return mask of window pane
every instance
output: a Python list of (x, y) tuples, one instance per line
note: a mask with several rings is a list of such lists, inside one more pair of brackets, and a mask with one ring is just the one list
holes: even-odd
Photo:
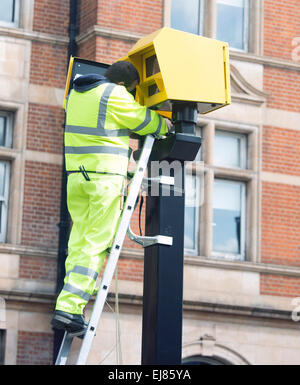
[(1, 0), (0, 3), (0, 19), (1, 21), (10, 22), (14, 22), (14, 0)]
[(213, 251), (235, 254), (241, 254), (241, 236), (242, 220), (245, 220), (242, 217), (242, 191), (243, 183), (223, 180), (215, 180), (214, 185), (213, 212)]
[(241, 168), (246, 168), (246, 138), (245, 136), (226, 133), (220, 131), (216, 131), (214, 145), (214, 164), (218, 166), (224, 167)]
[(186, 173), (185, 179), (185, 228), (184, 245), (185, 249), (193, 250), (197, 251), (197, 239), (196, 235), (197, 229), (197, 207), (198, 207), (196, 187), (197, 183), (197, 177)]
[(5, 164), (4, 162), (0, 162), (0, 199), (2, 196), (2, 198), (4, 197), (5, 185), (5, 173), (6, 169)]
[[(6, 330), (0, 330), (0, 365), (4, 365), (5, 359), (5, 350)], [(3, 309), (0, 309), (0, 315), (2, 310), (2, 312), (5, 312), (5, 302), (3, 306), (2, 304)], [(2, 316), (1, 318), (0, 316), (0, 322), (1, 320)], [(0, 300), (1, 302), (1, 298)], [(0, 305), (1, 307), (1, 303)], [(4, 299), (3, 300), (4, 302)]]
[(200, 0), (171, 0), (171, 27), (175, 29), (181, 30), (187, 32), (198, 34), (199, 32), (199, 16), (200, 12), (199, 8)]
[(3, 212), (2, 208), (4, 195), (5, 187), (5, 164), (2, 162), (0, 162), (0, 235), (2, 232), (2, 225), (3, 217), (2, 219)]
[(6, 132), (6, 117), (0, 116), (0, 146), (5, 146)]
[(5, 242), (6, 236), (7, 217), (8, 197), (9, 192), (8, 190), (8, 186), (9, 180), (8, 182), (9, 174), (9, 163), (4, 161), (0, 161), (0, 242)]
[(217, 0), (217, 39), (228, 42), (231, 47), (244, 50), (248, 47), (245, 47), (245, 33), (246, 21), (244, 15), (245, 7), (249, 1), (246, 0)]

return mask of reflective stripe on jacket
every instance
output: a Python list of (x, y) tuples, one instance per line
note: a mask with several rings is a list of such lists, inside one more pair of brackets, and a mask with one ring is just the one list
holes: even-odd
[(128, 163), (129, 149), (129, 136), (130, 130), (136, 134), (143, 135), (154, 133), (163, 135), (168, 132), (165, 120), (155, 112), (136, 102), (131, 94), (123, 86), (112, 83), (104, 83), (84, 92), (71, 91), (67, 104), (66, 110), (65, 147), (66, 171), (78, 171), (79, 167), (83, 165), (86, 171), (108, 172), (126, 175)]

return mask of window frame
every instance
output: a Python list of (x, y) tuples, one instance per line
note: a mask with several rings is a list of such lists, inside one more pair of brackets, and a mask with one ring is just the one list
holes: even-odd
[[(225, 179), (235, 181), (244, 182), (246, 191), (244, 195), (245, 199), (242, 204), (246, 214), (242, 236), (246, 240), (242, 242), (245, 247), (245, 252), (241, 251), (244, 255), (243, 261), (240, 257), (239, 262), (256, 262), (258, 259), (259, 229), (260, 222), (259, 217), (260, 206), (259, 205), (260, 187), (258, 177), (259, 170), (260, 136), (260, 126), (224, 120), (214, 119), (203, 117), (199, 117), (198, 124), (201, 128), (203, 149), (202, 153), (203, 169), (201, 172), (203, 173), (203, 198), (200, 203), (200, 218), (199, 251), (198, 258), (213, 259), (223, 260), (224, 262), (233, 263), (238, 261), (235, 253), (234, 258), (224, 258), (227, 253), (221, 253), (218, 255), (214, 255), (213, 251), (213, 191), (215, 179)], [(238, 134), (247, 135), (247, 169), (223, 167), (214, 165), (214, 139), (216, 130)]]
[(5, 363), (5, 359), (6, 341), (6, 330), (4, 329), (0, 329), (0, 365), (4, 365)]
[[(219, 258), (223, 260), (238, 261), (246, 261), (246, 245), (247, 237), (246, 239), (247, 216), (246, 210), (247, 190), (247, 182), (239, 180), (220, 178), (215, 176), (214, 183), (216, 180), (221, 181), (235, 183), (239, 183), (241, 186), (241, 223), (240, 228), (241, 232), (240, 237), (240, 253), (238, 254), (226, 252), (215, 251), (213, 248), (213, 237), (212, 240), (212, 249), (211, 256), (215, 258)], [(213, 204), (211, 209), (214, 210)], [(212, 222), (212, 227), (214, 224)]]
[(13, 9), (14, 17), (14, 21), (10, 22), (2, 21), (0, 18), (0, 26), (3, 27), (12, 27), (17, 28), (19, 27), (20, 17), (20, 0), (13, 0), (13, 4), (14, 10)]
[[(248, 169), (248, 144), (247, 135), (248, 134), (231, 131), (221, 130), (217, 128), (216, 128), (215, 132), (215, 136), (219, 133), (223, 135), (223, 136), (234, 137), (240, 139), (241, 143), (241, 149), (240, 160), (241, 166), (239, 167), (234, 167), (223, 165), (213, 163), (217, 167), (229, 168), (233, 168), (243, 170)], [(214, 143), (215, 145), (215, 141), (214, 139)]]
[[(224, 260), (245, 262), (254, 258), (249, 252), (252, 248), (248, 246), (247, 242), (251, 238), (247, 231), (249, 227), (250, 219), (249, 200), (250, 195), (250, 185), (254, 177), (254, 170), (257, 168), (252, 159), (250, 159), (250, 148), (254, 140), (253, 136), (257, 131), (257, 127), (235, 123), (225, 122), (215, 122), (213, 125), (213, 133), (211, 138), (213, 150), (213, 156), (210, 158), (211, 166), (213, 170), (213, 184), (216, 178), (217, 179), (240, 182), (243, 183), (243, 191), (241, 199), (241, 216), (243, 212), (244, 220), (241, 227), (241, 254), (232, 254), (224, 252), (217, 252), (213, 251), (213, 240), (212, 236), (213, 230), (211, 225), (211, 238), (210, 257)], [(214, 162), (214, 153), (216, 132), (220, 132), (223, 134), (244, 138), (245, 151), (243, 155), (245, 168), (231, 167), (216, 165)], [(211, 208), (212, 213), (211, 215), (213, 219), (213, 202)], [(213, 192), (213, 185), (212, 187), (212, 194)]]
[(196, 190), (195, 203), (196, 201), (195, 208), (195, 248), (193, 249), (189, 249), (191, 248), (184, 247), (184, 254), (186, 255), (195, 256), (199, 255), (199, 251), (200, 231), (200, 204), (197, 204), (197, 202), (200, 202), (201, 190), (201, 177), (190, 168), (186, 168), (185, 171), (185, 176), (190, 175), (196, 178)]
[[(206, 0), (198, 0), (199, 5), (199, 9), (198, 28), (197, 35), (202, 36), (204, 36), (205, 30), (205, 16)], [(170, 6), (169, 14), (170, 12), (169, 21), (170, 27), (173, 28), (172, 25), (171, 15), (172, 11), (172, 0), (169, 0), (169, 8)]]
[(12, 148), (13, 136), (12, 128), (13, 126), (13, 115), (11, 112), (3, 111), (5, 110), (0, 110), (0, 117), (4, 117), (6, 120), (6, 124), (5, 126), (6, 134), (4, 147), (0, 145), (0, 147), (5, 148)]
[[(250, 27), (249, 29), (250, 23), (250, 16), (251, 18), (250, 11), (250, 0), (242, 0), (245, 2), (244, 9), (244, 28), (243, 34), (244, 32), (243, 40), (243, 44), (244, 48), (242, 49), (231, 46), (228, 42), (230, 50), (238, 52), (248, 53), (249, 51), (250, 31)], [(216, 19), (216, 26), (218, 22), (217, 17), (217, 10), (215, 15)], [(218, 0), (216, 0), (216, 8), (218, 4)], [(219, 39), (222, 40), (222, 38)], [(216, 34), (217, 36), (217, 31)]]
[(3, 196), (0, 196), (0, 203), (1, 207), (0, 214), (0, 243), (5, 243), (6, 239), (7, 232), (8, 214), (9, 189), (10, 183), (10, 163), (11, 162), (0, 159), (0, 163), (4, 163), (5, 165), (5, 170), (4, 181), (5, 185), (4, 192)]
[[(196, 202), (198, 202), (195, 207), (196, 211), (195, 220), (196, 221), (195, 228), (195, 249), (191, 249), (184, 247), (184, 254), (188, 256), (198, 256), (200, 253), (201, 228), (200, 226), (201, 218), (201, 205), (204, 198), (204, 164), (202, 150), (202, 144), (194, 161), (185, 163), (185, 175), (191, 175), (196, 177)], [(201, 124), (196, 127), (196, 136), (202, 137), (202, 130), (203, 128)]]
[[(236, 254), (224, 252), (218, 252), (213, 250), (213, 240), (212, 238), (211, 253), (212, 257), (220, 258), (235, 261), (246, 261), (247, 259), (246, 245), (247, 239), (247, 205), (248, 185), (248, 181), (239, 176), (234, 173), (224, 176), (220, 175), (219, 176), (217, 171), (214, 176), (214, 180), (220, 180), (241, 183), (241, 224), (240, 247), (240, 254)], [(229, 173), (230, 174), (231, 170), (239, 172), (243, 172), (248, 170), (249, 164), (248, 158), (249, 152), (248, 148), (249, 144), (249, 132), (243, 132), (240, 130), (237, 131), (234, 127), (230, 130), (226, 128), (217, 125), (215, 126), (213, 143), (214, 149), (213, 153), (215, 153), (215, 141), (216, 135), (220, 133), (224, 136), (235, 137), (241, 140), (240, 151), (240, 157), (241, 167), (233, 167), (224, 165), (216, 164), (213, 157), (213, 167), (217, 169), (228, 169)], [(212, 209), (213, 211), (213, 204)]]
[(1, 208), (1, 212), (0, 219), (1, 223), (0, 230), (0, 243), (6, 243), (7, 237), (9, 210), (9, 202), (11, 179), (11, 160), (10, 154), (13, 150), (13, 134), (14, 116), (14, 112), (0, 109), (0, 116), (6, 118), (5, 131), (5, 141), (4, 146), (0, 146), (0, 163), (5, 163), (4, 186), (5, 187), (3, 196), (0, 196)]
[[(263, 35), (263, 0), (249, 0), (248, 5), (248, 13), (249, 17), (247, 19), (248, 36), (246, 49), (242, 50), (231, 47), (229, 47), (231, 52), (237, 57), (243, 57), (244, 54), (248, 54), (263, 55), (263, 48), (261, 36)], [(202, 36), (214, 39), (216, 39), (217, 27), (217, 13), (216, 0), (203, 0), (203, 31)], [(164, 26), (171, 27), (171, 0), (165, 0), (164, 5)]]

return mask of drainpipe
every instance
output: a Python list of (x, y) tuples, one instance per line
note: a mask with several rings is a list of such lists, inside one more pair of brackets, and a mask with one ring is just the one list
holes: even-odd
[[(65, 276), (65, 262), (67, 255), (68, 242), (70, 226), (70, 219), (67, 207), (67, 174), (65, 168), (65, 161), (63, 157), (62, 181), (60, 209), (60, 221), (58, 225), (59, 229), (59, 243), (58, 248), (57, 271), (56, 292), (57, 294), (62, 290)], [(77, 52), (76, 36), (77, 32), (77, 0), (70, 0), (69, 7), (69, 26), (68, 30), (69, 34), (68, 57), (72, 56), (76, 56)], [(54, 332), (53, 359), (53, 363), (55, 363), (63, 338), (64, 332), (56, 330)], [(64, 121), (63, 128), (66, 126)]]

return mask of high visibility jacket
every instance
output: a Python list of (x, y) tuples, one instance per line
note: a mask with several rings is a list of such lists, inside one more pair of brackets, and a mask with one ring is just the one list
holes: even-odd
[(65, 148), (66, 171), (78, 171), (80, 166), (84, 166), (86, 171), (106, 172), (126, 175), (129, 155), (129, 137), (130, 131), (140, 135), (153, 133), (162, 135), (168, 132), (167, 126), (163, 118), (155, 112), (136, 102), (133, 97), (124, 86), (109, 83), (106, 78), (104, 83), (100, 81), (86, 91), (80, 92), (74, 88), (69, 95), (66, 107)]

